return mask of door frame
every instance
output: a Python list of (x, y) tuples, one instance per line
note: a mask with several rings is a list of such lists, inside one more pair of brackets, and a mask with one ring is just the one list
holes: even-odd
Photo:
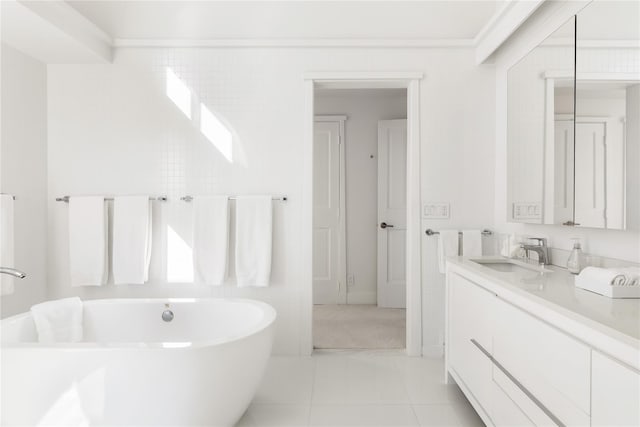
[(420, 158), (420, 82), (423, 78), (422, 72), (329, 72), (312, 72), (304, 74), (304, 131), (302, 161), (304, 171), (301, 206), (302, 222), (300, 278), (302, 282), (301, 293), (302, 322), (301, 329), (301, 355), (310, 355), (313, 350), (312, 332), (313, 306), (312, 292), (313, 280), (313, 248), (313, 188), (314, 92), (315, 88), (368, 89), (385, 88), (407, 88), (407, 218), (406, 267), (407, 271), (406, 352), (408, 356), (420, 356), (422, 351), (421, 260)]
[(347, 297), (347, 273), (346, 262), (347, 258), (346, 245), (346, 174), (345, 123), (348, 117), (345, 115), (316, 115), (313, 122), (334, 122), (339, 124), (339, 216), (338, 231), (339, 235), (338, 242), (338, 298), (341, 304), (345, 304), (348, 302)]

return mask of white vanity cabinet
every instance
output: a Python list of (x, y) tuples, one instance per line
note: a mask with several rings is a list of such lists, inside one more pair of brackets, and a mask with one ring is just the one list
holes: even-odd
[(448, 290), (449, 308), (449, 343), (451, 350), (449, 354), (449, 366), (456, 372), (458, 381), (464, 382), (467, 389), (472, 390), (474, 397), (482, 407), (487, 409), (492, 391), (492, 363), (480, 349), (478, 345), (490, 350), (492, 337), (492, 322), (491, 318), (494, 295), (461, 276), (455, 274), (450, 276)]
[[(449, 265), (447, 277), (446, 335), (446, 371), (457, 383), (487, 425), (504, 426), (539, 426), (546, 425), (573, 426), (640, 426), (640, 373), (637, 369), (600, 352), (603, 338), (599, 331), (593, 331), (588, 320), (583, 325), (569, 317), (564, 321), (557, 313), (566, 313), (561, 306), (556, 311), (548, 304), (540, 302), (539, 290), (531, 294), (512, 290), (504, 277), (512, 277), (513, 286), (528, 289), (519, 278), (498, 274), (493, 282), (491, 275), (495, 273), (485, 274), (486, 267), (471, 264), (468, 260), (461, 259)], [(625, 302), (619, 307), (630, 308), (630, 313), (616, 313), (626, 318), (637, 315), (638, 306)], [(548, 282), (548, 286), (562, 286), (561, 275), (566, 271), (557, 271), (553, 282)], [(640, 365), (640, 346), (632, 345), (632, 354), (637, 354)], [(573, 284), (566, 289), (569, 296), (573, 290)]]
[(592, 421), (591, 426), (640, 426), (640, 372), (617, 362), (595, 350), (592, 353), (592, 369), (591, 373), (592, 383)]

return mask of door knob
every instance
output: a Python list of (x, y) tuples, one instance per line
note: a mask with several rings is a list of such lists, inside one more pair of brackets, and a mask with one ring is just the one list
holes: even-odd
[(384, 229), (385, 229), (389, 227), (389, 228), (393, 228), (395, 226), (385, 223), (387, 222), (382, 222), (380, 225), (381, 228)]

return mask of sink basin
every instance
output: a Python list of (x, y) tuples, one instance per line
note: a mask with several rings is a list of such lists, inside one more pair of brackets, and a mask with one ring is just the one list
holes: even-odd
[(471, 261), (499, 272), (518, 273), (527, 273), (531, 272), (544, 273), (549, 273), (552, 271), (536, 265), (532, 265), (519, 261), (508, 259), (471, 259)]

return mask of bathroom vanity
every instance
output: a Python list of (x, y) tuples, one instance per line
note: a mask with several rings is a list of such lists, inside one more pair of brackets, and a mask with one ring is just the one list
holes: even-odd
[(498, 426), (533, 425), (640, 425), (640, 299), (611, 299), (574, 287), (574, 277), (564, 269), (553, 266), (540, 267), (498, 257), (484, 257), (473, 259), (459, 257), (450, 259), (447, 265), (446, 320), (446, 370), (447, 380), (456, 382), (486, 424)]

